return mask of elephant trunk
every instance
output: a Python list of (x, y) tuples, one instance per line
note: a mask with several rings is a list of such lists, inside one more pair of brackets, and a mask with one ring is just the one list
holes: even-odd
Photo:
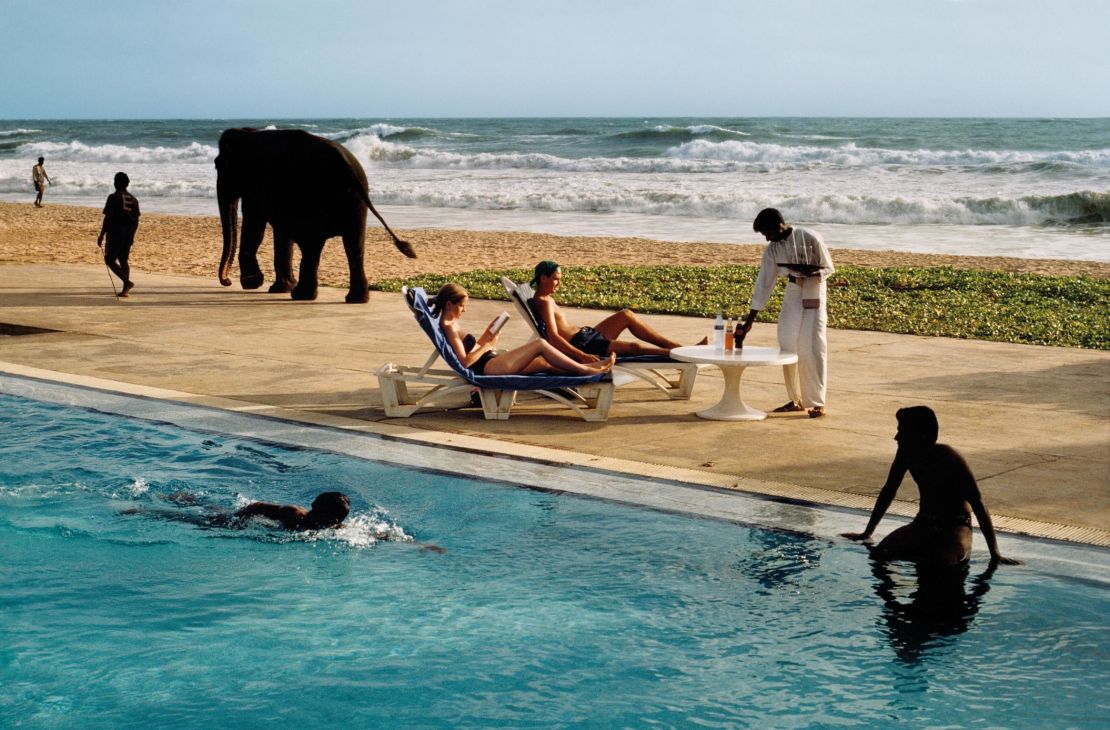
[(234, 262), (238, 245), (238, 214), (239, 198), (233, 198), (226, 201), (221, 201), (220, 210), (223, 240), (223, 246), (218, 275), (219, 281), (222, 286), (231, 286), (230, 271), (231, 267)]

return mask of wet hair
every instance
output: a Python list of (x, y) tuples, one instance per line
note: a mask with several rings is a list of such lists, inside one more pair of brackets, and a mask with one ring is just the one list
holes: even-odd
[(447, 283), (441, 287), (437, 294), (428, 300), (434, 314), (438, 316), (442, 314), (447, 303), (450, 302), (459, 303), (464, 298), (468, 296), (467, 290), (459, 284), (453, 283)]
[(342, 523), (349, 513), (350, 509), (349, 497), (340, 492), (324, 492), (316, 497), (311, 506), (311, 512), (317, 518), (317, 522), (324, 526), (337, 526)]
[(44, 163), (44, 157), (40, 156), (38, 159), (38, 163), (40, 164)]
[(901, 434), (908, 437), (915, 442), (936, 443), (939, 435), (939, 425), (934, 411), (927, 406), (914, 406), (899, 409), (896, 413), (899, 429)]
[(123, 190), (127, 188), (130, 181), (126, 173), (118, 171), (114, 177), (114, 186), (116, 190)]
[(534, 269), (534, 275), (530, 283), (534, 287), (538, 286), (541, 276), (549, 277), (555, 273), (560, 268), (559, 264), (551, 260), (543, 260), (536, 265)]
[(785, 219), (779, 210), (772, 208), (765, 208), (758, 213), (753, 223), (753, 231), (761, 233), (767, 232), (774, 233), (779, 231), (781, 225), (785, 223)]

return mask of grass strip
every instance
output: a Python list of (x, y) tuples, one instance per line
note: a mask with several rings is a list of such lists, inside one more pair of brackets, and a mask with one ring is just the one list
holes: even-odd
[[(830, 327), (917, 335), (1110, 350), (1110, 280), (1081, 276), (1052, 276), (950, 268), (891, 268), (843, 267), (828, 280), (828, 322)], [(728, 266), (598, 266), (565, 268), (559, 303), (568, 306), (615, 310), (627, 307), (639, 312), (711, 317), (720, 309), (733, 318), (747, 314), (757, 267), (732, 265)], [(532, 271), (523, 269), (501, 269), (378, 281), (370, 288), (396, 292), (403, 284), (421, 286), (431, 293), (450, 280), (463, 285), (475, 298), (507, 300), (499, 279), (505, 275), (517, 282), (530, 280)], [(758, 320), (766, 322), (777, 319), (783, 288), (781, 284)]]

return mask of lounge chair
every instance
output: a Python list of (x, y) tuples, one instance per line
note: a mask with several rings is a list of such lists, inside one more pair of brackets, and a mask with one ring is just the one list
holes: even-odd
[[(697, 364), (681, 362), (665, 357), (647, 355), (641, 356), (619, 357), (613, 368), (614, 382), (619, 386), (638, 379), (658, 389), (672, 399), (690, 399), (698, 370)], [(519, 315), (532, 328), (533, 338), (542, 338), (541, 329), (534, 312), (528, 302), (534, 296), (534, 292), (529, 284), (517, 284), (507, 277), (502, 277), (501, 282)], [(668, 377), (665, 372), (677, 372), (677, 377)]]
[[(425, 291), (420, 287), (406, 288), (402, 289), (403, 298), (435, 349), (423, 366), (417, 368), (386, 363), (377, 372), (385, 413), (391, 417), (407, 417), (423, 407), (449, 399), (467, 399), (473, 387), (478, 389), (485, 418), (491, 420), (506, 420), (516, 400), (517, 392), (526, 391), (551, 399), (570, 408), (586, 421), (606, 421), (612, 400), (614, 384), (607, 374), (580, 376), (537, 374), (527, 375), (479, 375), (463, 365), (440, 329), (439, 318), (431, 312)], [(411, 383), (432, 387), (417, 398), (409, 390)], [(441, 358), (450, 369), (432, 369), (432, 365)]]

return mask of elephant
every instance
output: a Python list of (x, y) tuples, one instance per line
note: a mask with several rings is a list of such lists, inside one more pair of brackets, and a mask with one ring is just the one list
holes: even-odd
[[(392, 231), (369, 199), (367, 179), (361, 164), (346, 148), (332, 141), (301, 130), (263, 130), (236, 128), (223, 131), (215, 164), (217, 171), (217, 196), (222, 226), (223, 248), (218, 275), (221, 286), (231, 286), (230, 271), (237, 248), (238, 208), (242, 201), (242, 243), (240, 259), (240, 285), (245, 289), (257, 289), (265, 281), (256, 256), (268, 223), (273, 229), (275, 280), (269, 292), (290, 292), (293, 300), (313, 300), (317, 298), (319, 261), (326, 239), (341, 235), (350, 271), (350, 285), (345, 301), (349, 303), (368, 303), (369, 295), (364, 263), (367, 210), (373, 212), (404, 256), (416, 258), (413, 248)], [(295, 241), (301, 250), (299, 281), (292, 273), (292, 246)]]

